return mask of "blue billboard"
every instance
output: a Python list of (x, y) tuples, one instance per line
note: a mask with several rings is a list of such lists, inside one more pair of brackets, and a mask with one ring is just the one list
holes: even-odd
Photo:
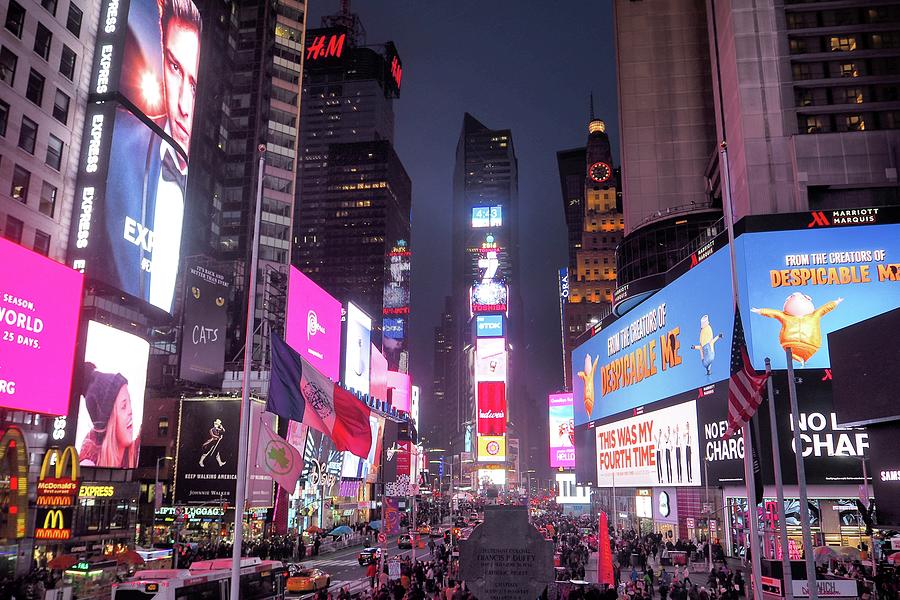
[(572, 352), (572, 364), (575, 425), (581, 424), (614, 415), (680, 393), (729, 378), (731, 341), (733, 326), (733, 306), (729, 257), (727, 247), (717, 251), (603, 329)]
[(503, 320), (503, 315), (478, 315), (476, 318), (476, 337), (501, 337), (504, 335)]
[(405, 319), (401, 317), (383, 317), (383, 337), (396, 340), (401, 340), (405, 339)]
[(819, 369), (831, 367), (827, 334), (900, 306), (900, 224), (813, 228), (802, 230), (746, 233), (737, 238), (736, 244), (741, 312), (752, 364), (756, 369), (763, 369), (766, 356), (771, 359), (773, 369), (786, 369), (785, 347), (791, 348), (795, 368)]

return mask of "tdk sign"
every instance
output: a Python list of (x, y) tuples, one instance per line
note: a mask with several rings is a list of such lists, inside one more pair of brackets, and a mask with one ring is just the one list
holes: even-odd
[(501, 337), (504, 335), (503, 330), (503, 319), (502, 315), (480, 315), (476, 317), (476, 337)]

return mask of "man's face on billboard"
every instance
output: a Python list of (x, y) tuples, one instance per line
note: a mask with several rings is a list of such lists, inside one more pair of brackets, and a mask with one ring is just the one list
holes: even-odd
[(163, 52), (167, 118), (172, 137), (185, 151), (189, 150), (194, 111), (200, 43), (199, 31), (195, 26), (178, 19), (173, 19), (168, 22), (165, 33)]

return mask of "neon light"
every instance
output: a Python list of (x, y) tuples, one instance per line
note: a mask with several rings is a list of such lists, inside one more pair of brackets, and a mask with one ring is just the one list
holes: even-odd
[(346, 37), (345, 33), (340, 34), (322, 35), (315, 37), (307, 49), (306, 60), (317, 60), (321, 58), (340, 58), (342, 54)]

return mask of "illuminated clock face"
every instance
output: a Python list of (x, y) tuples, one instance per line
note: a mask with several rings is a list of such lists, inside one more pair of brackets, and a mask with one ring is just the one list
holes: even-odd
[(611, 176), (611, 168), (607, 163), (601, 162), (596, 162), (590, 166), (589, 175), (592, 180), (598, 183), (605, 183)]

